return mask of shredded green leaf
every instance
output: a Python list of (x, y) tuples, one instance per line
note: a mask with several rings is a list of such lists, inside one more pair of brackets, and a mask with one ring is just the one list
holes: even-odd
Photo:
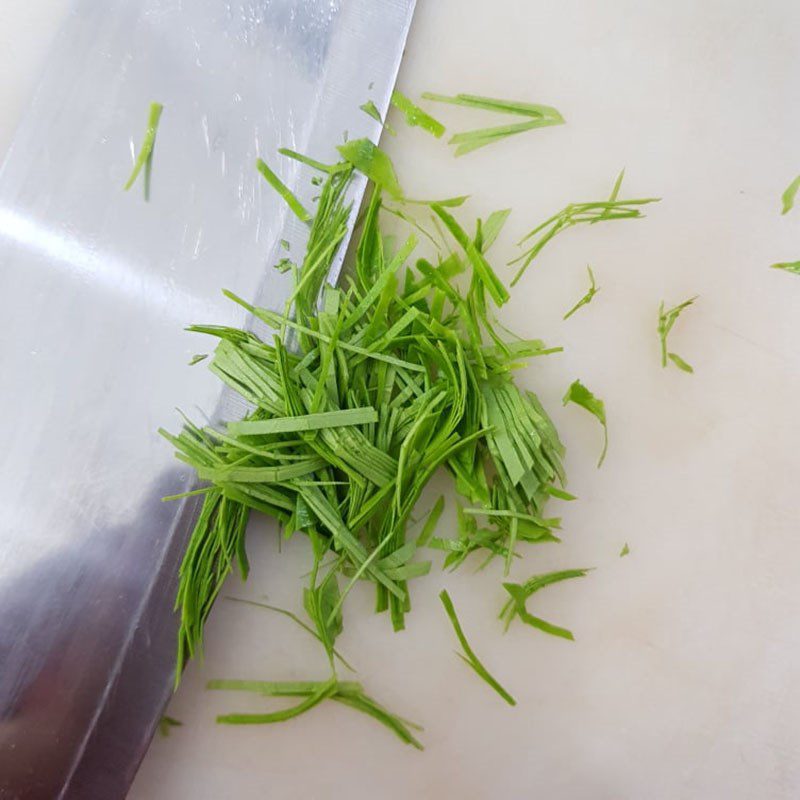
[(667, 340), (670, 332), (681, 313), (687, 308), (693, 304), (697, 297), (695, 296), (665, 311), (663, 300), (659, 307), (658, 323), (657, 330), (659, 337), (661, 349), (661, 359), (662, 367), (667, 367), (668, 359), (684, 372), (692, 373), (693, 369), (690, 365), (674, 352), (668, 352)]
[(534, 576), (523, 584), (509, 583), (502, 584), (511, 597), (501, 609), (499, 618), (505, 622), (506, 631), (514, 618), (518, 618), (521, 622), (551, 635), (571, 640), (575, 640), (570, 630), (552, 624), (538, 617), (531, 615), (527, 610), (527, 602), (530, 597), (541, 589), (553, 584), (574, 578), (583, 577), (588, 573), (589, 569), (571, 569)]
[(455, 134), (448, 143), (457, 145), (455, 155), (460, 156), (519, 133), (538, 128), (564, 124), (564, 119), (555, 108), (548, 106), (497, 99), (465, 94), (459, 94), (453, 97), (426, 92), (422, 98), (440, 102), (525, 117), (526, 121), (517, 123), (473, 130)]
[(800, 261), (793, 262), (782, 262), (776, 263), (771, 265), (771, 268), (781, 270), (800, 275)]
[(402, 194), (393, 165), (384, 152), (368, 139), (364, 138), (351, 141), (337, 147), (337, 149), (344, 159), (373, 182), (393, 197), (400, 198)]
[(442, 590), (439, 595), (441, 601), (450, 620), (454, 630), (464, 652), (464, 655), (458, 654), (467, 665), (510, 705), (516, 705), (516, 701), (509, 693), (487, 670), (469, 645), (459, 621), (452, 601), (446, 590)]
[(608, 443), (608, 436), (605, 410), (603, 401), (593, 395), (591, 391), (584, 386), (579, 380), (575, 380), (570, 386), (563, 399), (563, 404), (565, 405), (570, 402), (580, 406), (596, 417), (601, 424), (603, 428), (604, 441), (602, 451), (598, 463), (598, 469), (602, 464), (606, 455)]
[(511, 282), (512, 287), (518, 282), (529, 266), (546, 244), (561, 232), (577, 225), (585, 223), (592, 224), (605, 221), (623, 219), (635, 219), (644, 217), (640, 208), (651, 203), (658, 202), (660, 198), (647, 198), (619, 200), (618, 195), (624, 175), (623, 169), (616, 180), (610, 196), (608, 200), (570, 204), (533, 229), (520, 240), (519, 245), (525, 248), (522, 254), (509, 263), (513, 265), (521, 262), (521, 266)]
[(446, 132), (445, 126), (415, 104), (406, 96), (398, 90), (394, 90), (391, 99), (392, 105), (400, 111), (404, 116), (407, 124), (412, 127), (420, 127), (438, 139)]
[(782, 196), (782, 214), (784, 215), (790, 211), (793, 207), (797, 193), (800, 188), (800, 174), (789, 184)]
[(153, 155), (157, 132), (163, 107), (160, 103), (154, 102), (150, 104), (147, 126), (139, 151), (136, 157), (132, 171), (124, 187), (125, 192), (131, 188), (143, 167), (145, 171), (144, 186), (144, 197), (148, 202), (150, 193), (150, 179)]
[(620, 552), (619, 556), (622, 557), (627, 556), (630, 552), (629, 546), (627, 542), (626, 542)]
[(590, 281), (590, 288), (582, 298), (564, 315), (563, 319), (566, 320), (574, 314), (577, 310), (591, 302), (595, 295), (599, 292), (599, 288), (596, 287), (595, 278), (590, 266), (586, 266)]
[(291, 191), (269, 167), (260, 157), (256, 162), (257, 169), (269, 184), (273, 188), (277, 191), (284, 200), (295, 215), (303, 222), (307, 222), (311, 219), (311, 215), (305, 208), (295, 195)]
[(182, 722), (168, 715), (163, 715), (158, 724), (158, 730), (160, 735), (165, 738), (170, 735), (171, 728), (182, 726)]
[(189, 366), (192, 366), (204, 360), (208, 357), (208, 354), (194, 354), (188, 363)]

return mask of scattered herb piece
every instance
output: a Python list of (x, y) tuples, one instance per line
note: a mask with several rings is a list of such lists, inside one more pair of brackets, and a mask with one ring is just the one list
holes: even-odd
[(264, 697), (296, 697), (303, 698), (296, 706), (280, 711), (261, 714), (231, 714), (219, 716), (216, 721), (223, 724), (266, 724), (284, 721), (299, 716), (327, 699), (333, 700), (370, 716), (385, 726), (403, 741), (420, 750), (424, 748), (409, 729), (420, 727), (391, 713), (366, 694), (361, 684), (354, 682), (341, 682), (333, 678), (322, 682), (272, 682), (229, 680), (213, 680), (208, 682), (207, 689), (251, 692)]
[(392, 105), (400, 111), (404, 116), (407, 124), (412, 127), (420, 127), (435, 137), (440, 139), (446, 130), (445, 126), (411, 101), (408, 97), (398, 90), (394, 90), (391, 99)]
[(598, 463), (598, 469), (602, 464), (606, 456), (608, 441), (608, 436), (605, 410), (603, 401), (595, 397), (590, 390), (583, 385), (579, 380), (575, 380), (570, 386), (563, 399), (563, 404), (565, 405), (570, 402), (580, 406), (596, 417), (603, 427), (604, 441), (603, 448)]
[(131, 188), (142, 169), (145, 168), (144, 191), (145, 201), (149, 200), (150, 188), (150, 177), (154, 147), (159, 123), (163, 108), (160, 103), (154, 102), (150, 104), (147, 127), (131, 173), (124, 187), (126, 191)]
[(283, 274), (289, 271), (296, 266), (289, 258), (283, 257), (274, 265), (274, 269), (276, 269), (279, 273)]
[(800, 189), (800, 174), (789, 184), (782, 196), (782, 214), (785, 215), (793, 208), (798, 189)]
[(676, 353), (668, 352), (667, 343), (668, 336), (678, 318), (683, 311), (695, 302), (697, 295), (667, 310), (664, 309), (664, 302), (662, 301), (659, 307), (658, 324), (657, 329), (660, 341), (661, 349), (661, 359), (662, 367), (666, 367), (668, 363), (668, 359), (674, 363), (679, 369), (689, 373), (693, 373), (693, 368), (679, 356)]
[(158, 724), (158, 730), (160, 735), (165, 738), (169, 736), (171, 728), (182, 726), (182, 722), (170, 716), (164, 715), (161, 718)]
[(303, 222), (307, 222), (311, 219), (311, 215), (294, 194), (269, 167), (261, 158), (257, 158), (256, 165), (259, 172), (273, 189), (275, 189), (284, 200), (295, 215)]
[(795, 262), (783, 262), (772, 264), (771, 268), (782, 270), (792, 273), (800, 275), (800, 260)]
[(646, 198), (621, 200), (617, 199), (624, 173), (624, 169), (616, 179), (612, 192), (608, 200), (570, 204), (533, 229), (519, 241), (521, 247), (534, 238), (533, 244), (527, 246), (523, 253), (508, 263), (512, 264), (523, 263), (511, 282), (511, 287), (516, 284), (534, 259), (549, 241), (562, 231), (582, 223), (594, 224), (598, 222), (621, 219), (633, 219), (643, 217), (641, 207), (651, 203), (658, 202), (660, 198)]
[(626, 542), (620, 552), (619, 556), (622, 557), (627, 556), (630, 552), (629, 546), (627, 542)]
[(564, 124), (564, 119), (556, 109), (549, 106), (489, 98), (474, 95), (460, 94), (451, 97), (427, 92), (422, 95), (425, 99), (440, 102), (526, 117), (526, 121), (514, 124), (478, 129), (455, 134), (448, 143), (457, 145), (455, 155), (460, 156), (519, 133), (538, 128)]
[(554, 625), (530, 614), (527, 610), (526, 604), (528, 599), (539, 590), (553, 584), (566, 580), (585, 576), (589, 569), (571, 569), (534, 576), (523, 584), (509, 583), (503, 584), (510, 597), (501, 610), (499, 618), (505, 622), (505, 630), (507, 630), (514, 618), (519, 618), (523, 623), (549, 634), (574, 641), (574, 635), (567, 629)]
[(566, 320), (582, 307), (590, 303), (599, 290), (596, 286), (594, 274), (589, 266), (587, 266), (587, 271), (589, 275), (590, 283), (590, 287), (586, 294), (564, 315), (563, 319)]
[(208, 357), (208, 354), (194, 354), (188, 363), (189, 366), (192, 366), (204, 360)]
[(386, 154), (368, 139), (363, 138), (345, 143), (337, 148), (344, 159), (378, 186), (379, 186), (393, 197), (398, 198), (402, 197), (402, 191), (399, 185), (392, 163)]
[(372, 118), (379, 122), (386, 131), (392, 136), (396, 135), (396, 132), (388, 123), (384, 123), (379, 111), (372, 100), (369, 100), (362, 104), (359, 108)]
[(290, 243), (285, 239), (281, 239), (280, 241), (280, 245), (284, 250), (289, 251), (290, 251)]
[(516, 705), (516, 701), (487, 670), (471, 648), (463, 632), (451, 599), (446, 590), (442, 590), (439, 595), (441, 601), (449, 618), (465, 655), (458, 653), (459, 657), (481, 678), (510, 705)]

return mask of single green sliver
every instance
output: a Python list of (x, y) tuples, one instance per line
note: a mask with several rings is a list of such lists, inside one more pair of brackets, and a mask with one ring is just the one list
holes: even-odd
[(590, 281), (590, 287), (582, 298), (564, 315), (563, 320), (567, 320), (578, 310), (592, 301), (595, 295), (599, 292), (599, 288), (596, 287), (595, 278), (593, 272), (588, 265), (587, 269)]
[(666, 367), (670, 361), (681, 370), (690, 373), (694, 372), (690, 365), (675, 353), (668, 351), (668, 336), (681, 314), (696, 301), (698, 296), (695, 296), (669, 309), (665, 309), (663, 300), (659, 307), (657, 331), (660, 342), (662, 367)]
[(194, 354), (188, 363), (189, 366), (192, 366), (204, 360), (208, 357), (208, 354)]
[(486, 669), (469, 645), (459, 621), (452, 601), (447, 591), (442, 589), (439, 596), (465, 655), (461, 657), (486, 683), (510, 705), (516, 705), (516, 701)]
[(620, 552), (619, 556), (622, 557), (627, 556), (630, 552), (629, 546), (626, 542)]
[(230, 434), (239, 435), (259, 435), (318, 430), (328, 428), (376, 423), (378, 418), (376, 410), (371, 407), (357, 408), (311, 414), (294, 417), (277, 417), (267, 420), (249, 420), (228, 423), (227, 429)]
[(408, 97), (398, 90), (394, 90), (391, 97), (391, 102), (394, 107), (403, 114), (408, 125), (412, 127), (420, 127), (435, 137), (440, 138), (445, 132), (445, 126), (411, 101)]
[(163, 109), (160, 103), (154, 102), (150, 104), (147, 127), (130, 175), (123, 188), (127, 191), (131, 188), (142, 169), (146, 169), (145, 194), (145, 200), (149, 200), (149, 175), (158, 127)]
[(781, 262), (772, 264), (771, 268), (785, 271), (791, 273), (800, 275), (800, 261), (793, 262)]
[(602, 464), (606, 455), (608, 443), (608, 436), (605, 409), (603, 401), (595, 397), (593, 393), (580, 382), (580, 380), (575, 380), (570, 386), (564, 396), (562, 404), (566, 405), (571, 402), (583, 408), (598, 419), (603, 428), (604, 441), (602, 451), (598, 463), (598, 469)]
[(785, 215), (793, 208), (798, 190), (800, 187), (800, 175), (798, 175), (789, 185), (783, 193), (782, 196), (782, 214)]
[(269, 167), (263, 159), (258, 158), (256, 162), (257, 169), (267, 182), (284, 200), (296, 216), (303, 222), (307, 222), (311, 219), (311, 215), (305, 208), (295, 195), (291, 191)]
[(392, 162), (384, 152), (368, 139), (364, 138), (350, 141), (336, 148), (342, 157), (356, 169), (393, 197), (399, 199), (403, 196)]

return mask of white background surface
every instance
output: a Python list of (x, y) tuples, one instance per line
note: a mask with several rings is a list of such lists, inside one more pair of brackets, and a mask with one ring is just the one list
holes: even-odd
[[(473, 798), (794, 798), (800, 795), (800, 551), (797, 476), (800, 471), (800, 278), (766, 269), (774, 261), (800, 258), (800, 212), (781, 218), (780, 193), (800, 169), (800, 6), (786, 2), (637, 2), (420, 0), (399, 84), (406, 93), (466, 91), (553, 104), (565, 114), (567, 126), (532, 132), (456, 160), (444, 145), (396, 121), (400, 136), (385, 142), (410, 197), (473, 194), (462, 219), (510, 205), (514, 210), (493, 259), (504, 277), (516, 237), (569, 201), (600, 199), (621, 167), (627, 167), (624, 195), (664, 197), (645, 219), (570, 231), (547, 247), (500, 317), (522, 334), (565, 346), (565, 354), (535, 363), (522, 380), (540, 393), (565, 438), (570, 488), (581, 500), (563, 506), (565, 543), (530, 550), (513, 572), (516, 579), (558, 567), (596, 566), (590, 577), (551, 588), (535, 598), (536, 613), (575, 630), (574, 645), (518, 626), (503, 637), (495, 617), (503, 600), (499, 563), (476, 575), (468, 568), (415, 581), (407, 632), (392, 634), (386, 619), (372, 615), (370, 593), (350, 597), (340, 644), (370, 693), (393, 710), (425, 725), (423, 754), (404, 746), (372, 721), (332, 703), (283, 726), (235, 729), (214, 725), (215, 714), (260, 707), (259, 700), (203, 690), (207, 678), (311, 679), (325, 677), (324, 658), (304, 632), (269, 612), (222, 601), (208, 627), (206, 664), (191, 667), (169, 713), (185, 723), (167, 739), (156, 738), (131, 794), (135, 800), (177, 798)], [(0, 149), (5, 151), (65, 1), (32, 0), (0, 9)], [(308, 557), (304, 540), (291, 541), (279, 555), (273, 526), (260, 523), (250, 533), (253, 575), (245, 588), (232, 581), (228, 592), (298, 609)], [(435, 596), (447, 585), (475, 650), (519, 702), (508, 708), (454, 657), (455, 640)], [(660, 368), (655, 323), (659, 300), (675, 303), (695, 293), (702, 296), (677, 324), (670, 344), (697, 369), (694, 376)], [(606, 400), (611, 442), (605, 466), (594, 469), (601, 442), (597, 424), (577, 407), (560, 408), (560, 396), (576, 376)], [(602, 290), (593, 303), (564, 324), (559, 318), (586, 289), (585, 263), (592, 263)], [(477, 111), (431, 107), (453, 132), (486, 121)], [(632, 553), (617, 558), (626, 540)]]

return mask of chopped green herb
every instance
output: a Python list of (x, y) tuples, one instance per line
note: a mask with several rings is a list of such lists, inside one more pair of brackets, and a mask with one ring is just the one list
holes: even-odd
[(570, 402), (580, 406), (596, 417), (603, 427), (604, 441), (603, 447), (598, 464), (598, 469), (602, 464), (606, 456), (608, 441), (608, 436), (605, 410), (603, 401), (593, 395), (591, 391), (584, 386), (579, 380), (575, 380), (570, 386), (563, 399), (563, 404), (565, 405)]
[(511, 597), (503, 607), (499, 616), (505, 623), (506, 631), (515, 617), (525, 624), (549, 634), (574, 641), (574, 636), (569, 630), (556, 626), (530, 614), (527, 610), (526, 604), (528, 599), (539, 590), (555, 583), (574, 578), (583, 577), (588, 573), (588, 569), (573, 569), (534, 576), (523, 584), (509, 583), (502, 584)]
[(793, 208), (798, 189), (800, 189), (800, 174), (789, 184), (782, 196), (782, 214), (786, 214)]
[(161, 718), (158, 724), (158, 730), (160, 735), (165, 738), (169, 736), (172, 727), (178, 727), (183, 725), (182, 722), (170, 716), (164, 715)]
[(189, 366), (192, 366), (204, 360), (208, 357), (208, 354), (194, 354), (188, 363)]
[(150, 178), (153, 154), (158, 127), (163, 108), (160, 103), (154, 102), (150, 104), (147, 127), (131, 173), (124, 187), (126, 191), (130, 189), (143, 168), (145, 169), (144, 190), (145, 201), (149, 200), (150, 188)]
[(291, 270), (297, 266), (287, 257), (283, 257), (274, 265), (274, 269), (276, 269), (279, 273), (283, 274)]
[(391, 99), (392, 105), (400, 111), (404, 116), (407, 124), (412, 127), (420, 127), (438, 139), (446, 132), (445, 126), (415, 104), (406, 96), (398, 90), (394, 90)]
[(564, 315), (563, 319), (566, 320), (582, 307), (590, 303), (599, 290), (596, 286), (594, 274), (589, 266), (587, 266), (587, 271), (589, 275), (590, 283), (590, 287), (586, 294)]
[(800, 275), (800, 260), (795, 262), (783, 262), (772, 264), (771, 268), (782, 270), (792, 273)]
[(666, 367), (668, 363), (668, 359), (674, 363), (678, 368), (686, 372), (693, 373), (693, 368), (679, 356), (676, 353), (668, 352), (667, 342), (668, 336), (678, 318), (683, 311), (694, 303), (698, 296), (695, 296), (669, 309), (665, 310), (663, 300), (659, 307), (658, 323), (657, 330), (659, 336), (661, 349), (661, 361), (662, 367)]
[(214, 690), (243, 691), (254, 693), (264, 697), (295, 697), (304, 698), (296, 706), (280, 711), (261, 714), (229, 714), (218, 717), (217, 721), (224, 724), (244, 725), (251, 724), (266, 724), (284, 721), (299, 716), (327, 699), (331, 699), (365, 714), (380, 722), (403, 741), (422, 751), (422, 746), (409, 729), (419, 727), (389, 712), (366, 694), (361, 684), (353, 682), (340, 682), (333, 677), (326, 681), (318, 682), (272, 682), (229, 680), (213, 680), (208, 682), (207, 688)]
[(292, 248), (290, 248), (290, 243), (285, 239), (281, 239), (280, 241), (280, 245), (284, 250), (288, 251)]
[(258, 170), (272, 188), (276, 190), (296, 216), (303, 222), (307, 222), (311, 219), (311, 215), (304, 207), (298, 199), (291, 191), (269, 167), (261, 158), (257, 158), (256, 165)]
[[(517, 283), (531, 263), (549, 241), (562, 231), (582, 223), (594, 224), (598, 222), (621, 219), (634, 219), (643, 217), (641, 207), (651, 203), (658, 202), (660, 198), (647, 198), (619, 200), (618, 195), (624, 173), (624, 169), (617, 178), (608, 200), (570, 204), (527, 233), (519, 242), (520, 246), (526, 245), (524, 252), (509, 264), (523, 263), (511, 282), (511, 287)], [(526, 244), (532, 240), (534, 244)]]
[(621, 557), (627, 556), (630, 552), (629, 546), (628, 543), (625, 543), (619, 555)]
[(402, 191), (397, 180), (393, 165), (387, 156), (373, 143), (369, 139), (364, 138), (348, 142), (336, 148), (344, 159), (378, 186), (379, 186), (393, 197), (398, 198), (402, 197)]
[(369, 100), (362, 104), (359, 108), (372, 118), (379, 122), (390, 135), (396, 135), (396, 131), (387, 123), (384, 123), (379, 111), (372, 100)]
[(565, 120), (556, 109), (549, 106), (496, 99), (472, 95), (460, 94), (452, 97), (425, 92), (423, 98), (439, 102), (471, 107), (496, 112), (526, 117), (526, 121), (513, 124), (473, 130), (455, 134), (448, 143), (457, 145), (455, 155), (460, 156), (513, 135), (533, 129), (563, 124)]
[(451, 599), (446, 590), (442, 590), (439, 595), (441, 601), (449, 618), (465, 655), (458, 654), (467, 665), (510, 705), (516, 705), (516, 701), (487, 670), (471, 648), (463, 632)]

